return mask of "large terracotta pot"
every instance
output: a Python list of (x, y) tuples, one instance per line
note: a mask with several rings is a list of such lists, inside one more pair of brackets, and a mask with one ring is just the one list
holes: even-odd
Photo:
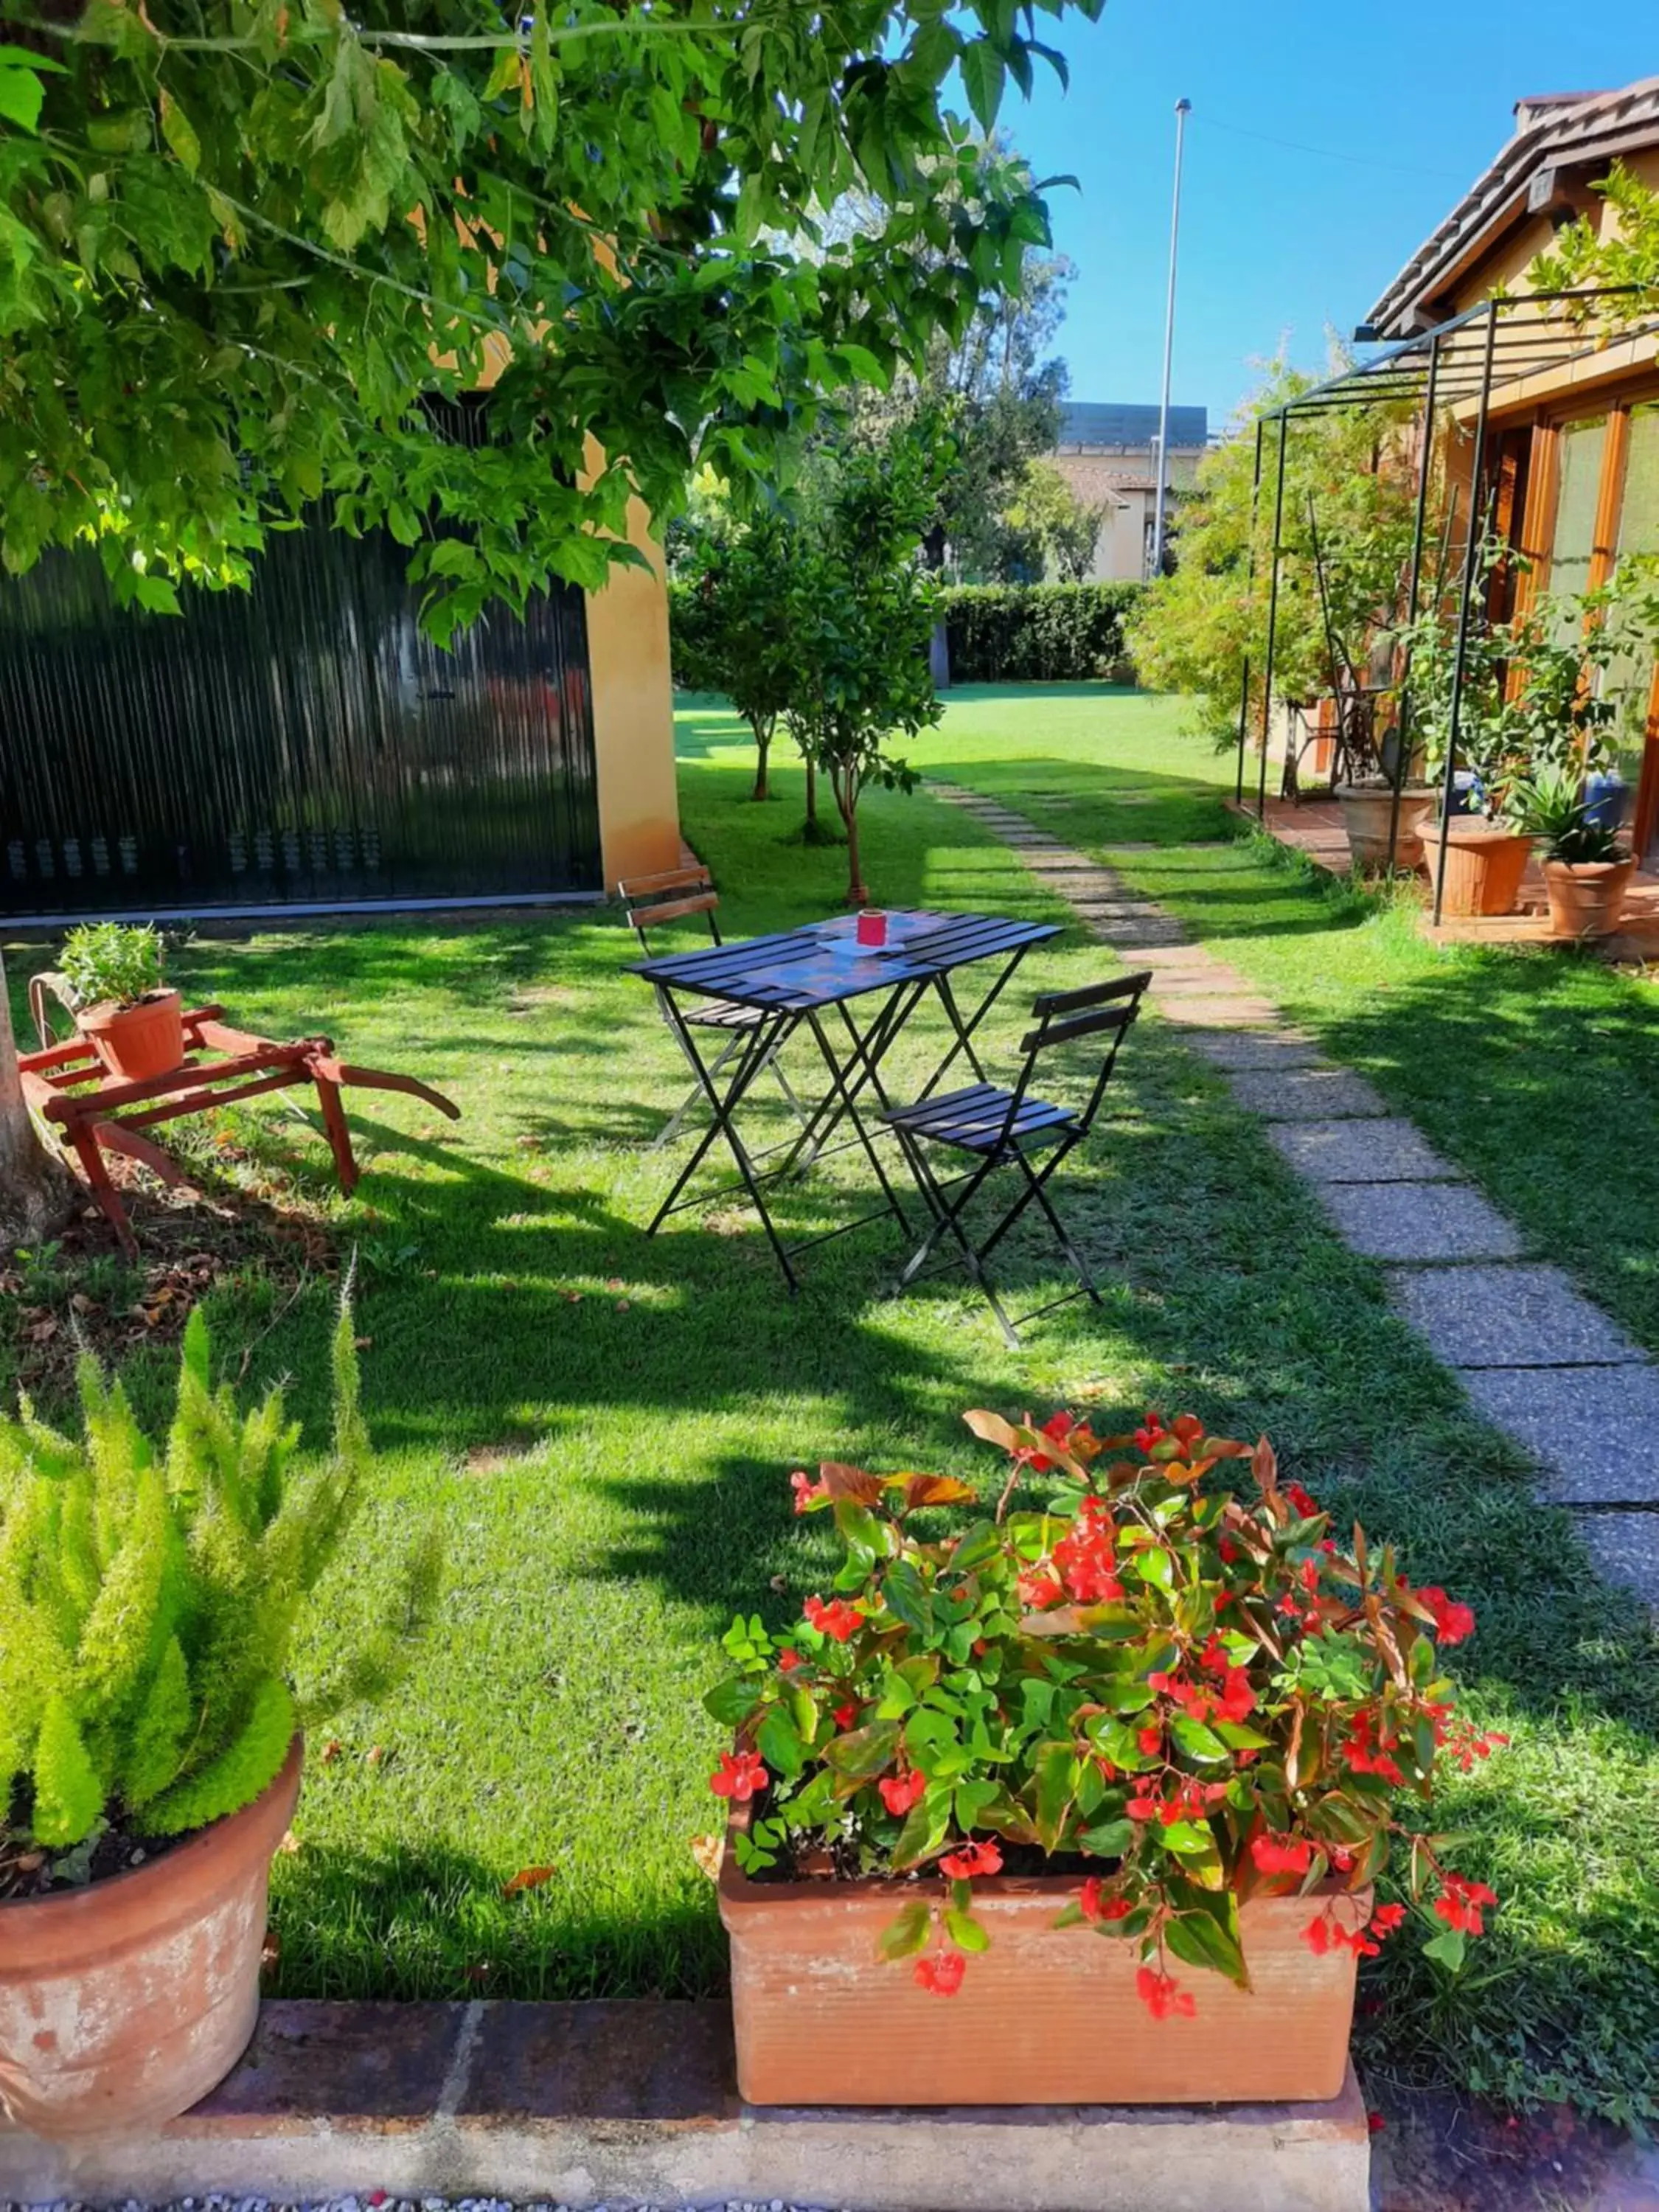
[(283, 1770), (255, 1802), (146, 1865), (83, 1889), (0, 1905), (0, 2108), (14, 2124), (49, 2139), (70, 2141), (149, 2130), (185, 2112), (227, 2075), (245, 2049), (256, 2023), (270, 1864), (298, 1801), (303, 1743), (296, 1735)]
[(1625, 860), (1582, 863), (1546, 860), (1543, 866), (1553, 933), (1559, 938), (1575, 939), (1607, 936), (1617, 927), (1636, 863), (1632, 857)]
[(120, 1080), (137, 1082), (174, 1071), (185, 1060), (181, 999), (175, 990), (151, 993), (135, 1006), (124, 1008), (107, 1003), (82, 1011), (76, 1018), (80, 1030), (92, 1043), (110, 1074)]
[[(1361, 869), (1379, 869), (1389, 865), (1389, 830), (1394, 817), (1394, 793), (1390, 786), (1338, 786), (1334, 794), (1341, 810), (1352, 863)], [(1395, 866), (1402, 869), (1415, 869), (1421, 862), (1422, 845), (1417, 823), (1426, 793), (1421, 788), (1406, 787), (1401, 794), (1401, 807), (1395, 850)]]
[(1480, 816), (1455, 817), (1443, 825), (1431, 811), (1419, 819), (1424, 855), (1431, 885), (1438, 877), (1443, 833), (1446, 846), (1443, 915), (1460, 917), (1508, 915), (1516, 909), (1527, 863), (1532, 850), (1532, 841)]
[[(1316, 1957), (1300, 1938), (1323, 1899), (1255, 1896), (1241, 1907), (1241, 1930), (1254, 1988), (1244, 1993), (1218, 1974), (1170, 1963), (1195, 2000), (1194, 2015), (1154, 2021), (1135, 1990), (1136, 1946), (1080, 1926), (1055, 1929), (1054, 1917), (1081, 1887), (1077, 1876), (994, 1877), (974, 1883), (975, 1911), (990, 1935), (990, 1948), (970, 1960), (958, 1991), (945, 1998), (919, 1987), (908, 1964), (882, 1961), (877, 1939), (915, 1887), (875, 1881), (755, 1882), (742, 1875), (728, 1847), (720, 1878), (720, 1913), (730, 1940), (738, 2084), (748, 2102), (770, 2106), (1071, 2105), (1332, 2100), (1344, 2080), (1353, 2002), (1356, 1957), (1346, 1946)], [(1369, 1917), (1370, 1891), (1335, 1903), (1348, 1925)]]

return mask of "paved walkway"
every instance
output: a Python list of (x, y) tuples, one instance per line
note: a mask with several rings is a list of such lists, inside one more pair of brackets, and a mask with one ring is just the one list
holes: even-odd
[(1544, 1495), (1573, 1510), (1597, 1565), (1659, 1605), (1659, 1368), (1557, 1268), (1528, 1257), (1522, 1234), (1358, 1074), (1327, 1061), (1248, 981), (1187, 934), (1164, 907), (1134, 894), (1115, 873), (998, 803), (957, 786), (930, 781), (930, 792), (969, 812), (1014, 848), (1034, 873), (1072, 903), (1088, 928), (1129, 965), (1153, 970), (1152, 1003), (1229, 1080), (1237, 1102), (1267, 1122), (1268, 1138), (1316, 1194), (1350, 1248), (1383, 1263), (1393, 1301), (1492, 1422), (1532, 1453), (1544, 1470)]

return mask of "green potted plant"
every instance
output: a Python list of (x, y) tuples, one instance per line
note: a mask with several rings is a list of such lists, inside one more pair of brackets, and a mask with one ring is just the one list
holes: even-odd
[[(330, 1463), (307, 1476), (295, 1463), (300, 1437), (276, 1389), (244, 1414), (228, 1388), (212, 1389), (209, 1334), (198, 1310), (185, 1336), (176, 1413), (164, 1444), (144, 1436), (122, 1390), (85, 1359), (80, 1378), (83, 1434), (59, 1434), (30, 1411), (0, 1425), (0, 2107), (13, 2124), (55, 2140), (110, 2135), (156, 2125), (189, 2107), (231, 2069), (255, 2024), (270, 1862), (290, 1821), (301, 1785), (302, 1717), (285, 1672), (296, 1620), (354, 1516), (367, 1467), (350, 1311), (343, 1306), (334, 1339), (335, 1447)], [(378, 1629), (332, 1689), (338, 1698), (366, 1694), (390, 1679), (398, 1643), (429, 1600), (438, 1563), (430, 1540), (417, 1545), (397, 1626)]]
[[(1442, 1756), (1467, 1765), (1503, 1741), (1457, 1717), (1440, 1653), (1474, 1629), (1469, 1609), (1405, 1579), (1390, 1549), (1339, 1545), (1328, 1516), (1297, 1483), (1280, 1480), (1272, 1449), (1212, 1437), (1188, 1415), (1103, 1441), (1063, 1412), (1040, 1427), (976, 1412), (968, 1425), (1007, 1455), (1010, 1473), (994, 1510), (955, 1478), (830, 1466), (793, 1477), (798, 1511), (833, 1513), (846, 1558), (832, 1589), (778, 1636), (740, 1617), (725, 1639), (735, 1670), (708, 1696), (710, 1713), (737, 1733), (710, 1785), (732, 1808), (719, 1894), (731, 1945), (739, 2086), (759, 2104), (1044, 2103), (1323, 2099), (1335, 2095), (1345, 2069), (1356, 1963), (1412, 1912), (1434, 1932), (1429, 1948), (1454, 1968), (1494, 1895), (1445, 1866), (1446, 1841), (1420, 1823)], [(1010, 1510), (1019, 1484), (1047, 1484), (1047, 1505)], [(934, 1509), (968, 1508), (967, 1526), (939, 1533)], [(1376, 1905), (1372, 1885), (1394, 1870), (1401, 1898)]]
[(179, 1067), (185, 1056), (180, 996), (163, 985), (161, 942), (155, 929), (106, 922), (81, 925), (68, 934), (60, 956), (60, 970), (74, 1002), (79, 1030), (91, 1042), (110, 1074), (124, 1081), (143, 1081)]
[(1633, 854), (1613, 828), (1596, 815), (1582, 777), (1559, 770), (1549, 772), (1522, 788), (1518, 797), (1524, 827), (1541, 842), (1541, 860), (1553, 935), (1573, 940), (1607, 936), (1617, 928), (1635, 864)]

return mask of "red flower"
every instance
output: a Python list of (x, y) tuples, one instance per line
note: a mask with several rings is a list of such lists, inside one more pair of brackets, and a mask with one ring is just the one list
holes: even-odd
[(718, 1769), (710, 1778), (709, 1786), (714, 1794), (735, 1802), (745, 1802), (767, 1786), (771, 1778), (761, 1759), (751, 1752), (720, 1753)]
[(913, 1971), (915, 1980), (922, 1989), (944, 1996), (954, 1996), (960, 1988), (966, 1966), (966, 1956), (959, 1951), (949, 1950), (935, 1954), (917, 1958)]
[(1230, 1537), (1224, 1535), (1218, 1540), (1218, 1553), (1223, 1562), (1229, 1565), (1236, 1563), (1241, 1555), (1239, 1547)]
[(1018, 1578), (1018, 1589), (1021, 1602), (1037, 1610), (1046, 1610), (1064, 1601), (1066, 1593), (1048, 1562), (1044, 1562), (1036, 1570), (1020, 1573)]
[(1156, 1726), (1150, 1726), (1137, 1732), (1137, 1741), (1139, 1748), (1143, 1754), (1152, 1755), (1158, 1753), (1162, 1747), (1163, 1736), (1161, 1729)]
[(859, 1707), (854, 1701), (846, 1701), (834, 1709), (833, 1717), (838, 1728), (843, 1730), (852, 1729), (859, 1717)]
[(1312, 1497), (1303, 1486), (1291, 1480), (1283, 1486), (1284, 1494), (1302, 1518), (1316, 1517), (1320, 1510)]
[(908, 1775), (884, 1777), (878, 1783), (878, 1789), (888, 1813), (902, 1817), (911, 1809), (926, 1792), (927, 1778), (920, 1770), (912, 1770)]
[(1172, 1432), (1184, 1450), (1200, 1440), (1205, 1433), (1203, 1423), (1196, 1417), (1189, 1413), (1177, 1416), (1171, 1425)]
[(806, 1598), (803, 1607), (805, 1618), (811, 1626), (840, 1643), (846, 1643), (862, 1625), (864, 1616), (838, 1596), (827, 1605), (817, 1595)]
[(829, 1499), (830, 1492), (827, 1479), (821, 1477), (815, 1482), (801, 1470), (791, 1474), (791, 1486), (794, 1494), (794, 1512), (798, 1516), (808, 1510), (812, 1504)]
[(1221, 1717), (1235, 1723), (1243, 1723), (1255, 1709), (1257, 1701), (1244, 1668), (1231, 1667), (1227, 1669), (1223, 1692), (1217, 1709)]
[(1386, 2125), (1385, 2118), (1380, 2112), (1368, 2111), (1367, 2115), (1368, 2131), (1373, 2136), (1383, 2131)]
[(1055, 1411), (1041, 1426), (1039, 1432), (1062, 1448), (1066, 1444), (1076, 1425), (1068, 1412)]
[(1307, 1838), (1279, 1838), (1258, 1832), (1251, 1840), (1251, 1853), (1257, 1869), (1268, 1875), (1305, 1875), (1312, 1863), (1313, 1846)]
[(777, 1662), (780, 1671), (791, 1672), (798, 1668), (803, 1662), (800, 1653), (789, 1646), (780, 1650)]
[(1468, 1605), (1449, 1600), (1443, 1589), (1437, 1586), (1419, 1589), (1415, 1595), (1434, 1617), (1436, 1639), (1441, 1645), (1449, 1646), (1462, 1642), (1474, 1632), (1476, 1625), (1474, 1612)]
[(1095, 1924), (1113, 1923), (1126, 1918), (1133, 1909), (1128, 1899), (1105, 1895), (1102, 1878), (1091, 1876), (1083, 1882), (1079, 1904), (1085, 1919)]
[(1149, 1411), (1145, 1425), (1134, 1432), (1134, 1442), (1142, 1453), (1149, 1453), (1155, 1445), (1164, 1441), (1166, 1434), (1159, 1415)]
[(1334, 1929), (1334, 1925), (1328, 1914), (1322, 1914), (1306, 1924), (1302, 1932), (1302, 1940), (1315, 1955), (1322, 1956), (1331, 1948)]
[(1386, 1938), (1397, 1931), (1406, 1918), (1406, 1907), (1400, 1904), (1378, 1905), (1373, 1912), (1370, 1925), (1370, 1932), (1380, 1938)]
[(1443, 1893), (1435, 1901), (1434, 1911), (1453, 1930), (1477, 1936), (1485, 1932), (1481, 1907), (1494, 1906), (1499, 1902), (1496, 1893), (1484, 1884), (1450, 1874), (1445, 1875)]
[(1160, 1808), (1158, 1800), (1150, 1797), (1131, 1797), (1126, 1807), (1127, 1816), (1132, 1820), (1147, 1822), (1158, 1817)]
[(975, 1840), (966, 1844), (961, 1849), (945, 1856), (939, 1862), (941, 1871), (951, 1879), (966, 1881), (998, 1873), (1004, 1865), (1001, 1852), (994, 1841)]
[(1154, 2019), (1160, 2021), (1170, 2016), (1190, 2017), (1195, 2014), (1195, 2003), (1190, 1993), (1180, 1990), (1171, 1976), (1143, 1965), (1138, 1971), (1136, 1979), (1137, 1994), (1147, 2005)]

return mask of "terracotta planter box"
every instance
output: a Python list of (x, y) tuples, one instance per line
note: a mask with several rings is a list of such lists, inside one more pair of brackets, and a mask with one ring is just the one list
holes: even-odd
[[(1255, 1987), (1246, 1994), (1217, 1974), (1170, 1963), (1195, 2000), (1194, 2016), (1155, 2021), (1134, 1990), (1137, 1948), (1078, 1926), (1056, 1930), (1052, 1922), (1081, 1887), (1076, 1877), (994, 1877), (974, 1884), (975, 1910), (991, 1937), (989, 1950), (971, 1959), (958, 1992), (943, 1998), (917, 1985), (908, 1961), (889, 1964), (878, 1957), (877, 1938), (915, 1887), (876, 1881), (755, 1882), (741, 1874), (727, 1844), (719, 1885), (721, 1917), (730, 1940), (738, 2082), (744, 2100), (761, 2106), (965, 2106), (1323, 2101), (1339, 2094), (1346, 2063), (1357, 1965), (1351, 1949), (1316, 1956), (1300, 1939), (1322, 1899), (1254, 1897), (1241, 1908), (1242, 1936)], [(1370, 1912), (1369, 1891), (1339, 1910)]]
[(1632, 860), (1576, 864), (1547, 860), (1543, 866), (1553, 933), (1559, 938), (1575, 940), (1607, 936), (1617, 929), (1636, 863)]
[[(1364, 870), (1388, 866), (1389, 831), (1395, 805), (1392, 787), (1369, 786), (1339, 786), (1334, 794), (1340, 808), (1353, 865)], [(1401, 869), (1415, 869), (1422, 860), (1422, 842), (1418, 826), (1425, 799), (1431, 795), (1421, 787), (1405, 787), (1401, 794), (1401, 807), (1395, 851), (1395, 865)]]
[(225, 2077), (246, 2048), (256, 2023), (270, 1863), (298, 1802), (303, 1744), (296, 1735), (283, 1770), (253, 1804), (206, 1829), (154, 1862), (84, 1889), (0, 1905), (0, 2107), (14, 2124), (52, 2140), (74, 2140), (149, 2130), (183, 2112)]
[(133, 1007), (119, 1008), (111, 1002), (83, 1010), (76, 1018), (80, 1032), (91, 1042), (110, 1074), (120, 1080), (137, 1082), (174, 1071), (183, 1063), (185, 1056), (181, 997), (176, 990), (152, 993)]
[(1455, 817), (1443, 826), (1430, 811), (1419, 820), (1423, 849), (1431, 886), (1438, 877), (1443, 828), (1446, 848), (1443, 915), (1461, 917), (1508, 915), (1516, 909), (1526, 866), (1533, 848), (1532, 840), (1477, 817)]

